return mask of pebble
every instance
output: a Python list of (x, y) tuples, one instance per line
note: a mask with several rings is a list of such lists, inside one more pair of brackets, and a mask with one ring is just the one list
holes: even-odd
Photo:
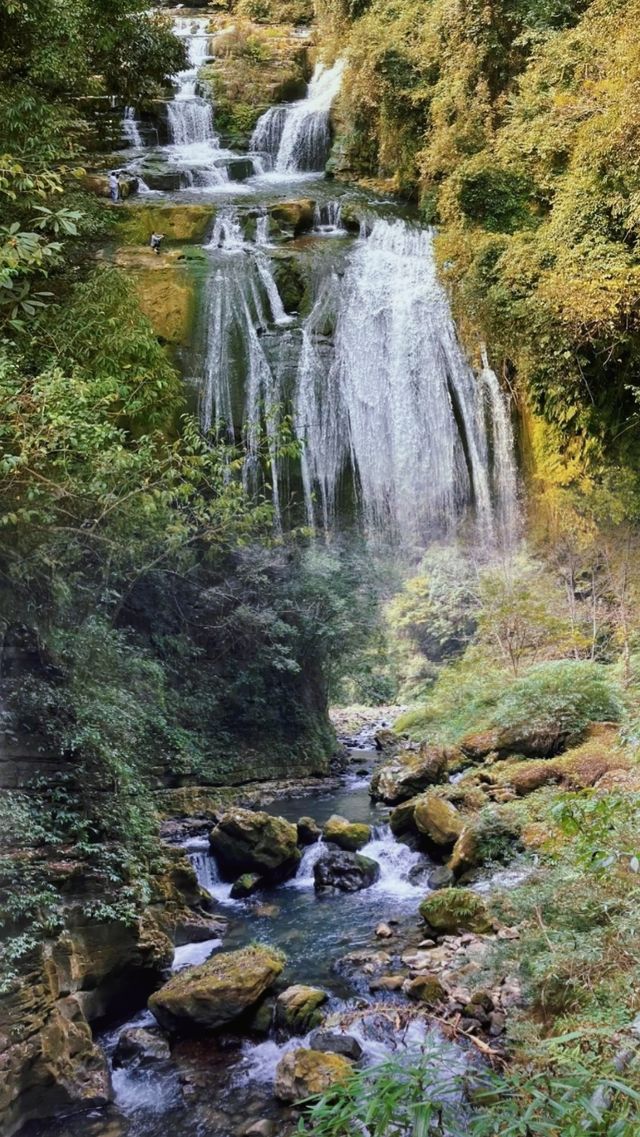
[(387, 939), (392, 937), (394, 933), (391, 927), (387, 923), (381, 922), (377, 927), (375, 933), (376, 937), (381, 938)]

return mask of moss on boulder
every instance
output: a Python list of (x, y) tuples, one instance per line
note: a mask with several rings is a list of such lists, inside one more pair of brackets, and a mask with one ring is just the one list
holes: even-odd
[(200, 244), (206, 236), (216, 212), (215, 206), (209, 204), (187, 203), (171, 203), (153, 204), (144, 202), (129, 206), (119, 211), (119, 238), (124, 245), (147, 245), (153, 232), (163, 233), (167, 242), (174, 242)]
[(305, 985), (299, 984), (290, 987), (280, 994), (276, 1003), (276, 1020), (277, 1024), (293, 1033), (305, 1034), (314, 1027), (318, 1026), (322, 1019), (322, 1013), (318, 1010), (327, 1000), (328, 996), (324, 990)]
[(160, 1025), (170, 1031), (192, 1031), (196, 1029), (213, 1030), (235, 1019), (255, 1004), (272, 985), (283, 970), (285, 959), (280, 953), (269, 947), (259, 945), (232, 952), (219, 954), (200, 966), (186, 969), (175, 976), (149, 999), (149, 1008)]
[(284, 880), (296, 873), (301, 857), (297, 842), (298, 834), (296, 826), (282, 818), (272, 816), (264, 812), (235, 808), (224, 813), (210, 835), (211, 848), (224, 876), (232, 880), (246, 873), (254, 873), (272, 883)]
[(371, 827), (363, 823), (353, 823), (338, 815), (333, 815), (326, 823), (323, 829), (323, 835), (326, 842), (333, 844), (344, 850), (356, 852), (365, 846), (371, 839)]
[(455, 934), (461, 930), (483, 934), (493, 931), (493, 925), (484, 901), (479, 895), (466, 889), (451, 888), (441, 890), (426, 898), (420, 905), (420, 915), (433, 931), (443, 934)]
[(452, 848), (462, 833), (464, 826), (463, 818), (456, 808), (448, 801), (434, 793), (430, 793), (420, 797), (416, 803), (414, 811), (414, 820), (417, 832), (427, 838), (429, 842), (440, 848)]
[(334, 1086), (346, 1082), (352, 1074), (352, 1068), (349, 1061), (342, 1055), (305, 1049), (299, 1049), (285, 1053), (276, 1070), (274, 1089), (276, 1097), (281, 1101), (289, 1103), (300, 1102), (312, 1095), (322, 1093)]
[(371, 781), (370, 794), (376, 800), (381, 800), (389, 804), (396, 804), (412, 798), (426, 788), (443, 780), (451, 753), (447, 747), (435, 746), (424, 743), (417, 751), (409, 750), (400, 753), (376, 771)]
[(135, 285), (141, 309), (150, 321), (157, 336), (169, 346), (186, 346), (190, 343), (196, 304), (196, 290), (194, 278), (186, 264), (180, 260), (178, 251), (158, 257), (149, 249), (123, 249), (116, 254), (115, 263), (129, 271)]

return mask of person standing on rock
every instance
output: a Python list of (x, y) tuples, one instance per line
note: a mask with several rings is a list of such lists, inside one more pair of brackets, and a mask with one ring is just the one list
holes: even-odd
[(113, 202), (117, 202), (119, 197), (119, 185), (118, 178), (115, 171), (110, 171), (108, 182), (110, 195)]
[(160, 255), (160, 249), (161, 243), (164, 239), (164, 235), (159, 233), (154, 232), (151, 236), (150, 241), (150, 246), (153, 251), (158, 255)]

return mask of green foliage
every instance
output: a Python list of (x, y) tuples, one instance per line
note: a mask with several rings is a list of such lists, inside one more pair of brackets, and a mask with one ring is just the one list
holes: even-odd
[(507, 730), (526, 723), (534, 730), (544, 730), (548, 725), (566, 735), (577, 735), (592, 721), (619, 721), (622, 716), (622, 703), (609, 673), (600, 665), (586, 661), (558, 660), (537, 665), (509, 686), (499, 699), (491, 718), (492, 724)]
[(315, 1137), (347, 1137), (362, 1130), (372, 1137), (389, 1137), (400, 1132), (420, 1137), (444, 1132), (453, 1137), (534, 1137), (584, 1137), (585, 1132), (598, 1137), (634, 1137), (640, 1117), (640, 1094), (629, 1080), (621, 1076), (612, 1062), (599, 1067), (593, 1054), (583, 1052), (590, 1040), (588, 1034), (553, 1040), (540, 1048), (540, 1056), (546, 1060), (547, 1070), (521, 1069), (506, 1074), (474, 1076), (448, 1069), (441, 1050), (429, 1045), (411, 1061), (395, 1059), (375, 1067), (356, 1072), (348, 1082), (309, 1102), (306, 1116), (300, 1120), (297, 1132)]

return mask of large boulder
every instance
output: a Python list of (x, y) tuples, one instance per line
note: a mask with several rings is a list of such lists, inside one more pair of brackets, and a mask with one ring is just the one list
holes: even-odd
[(429, 745), (425, 743), (416, 751), (403, 751), (381, 767), (373, 776), (370, 789), (371, 796), (376, 800), (381, 800), (388, 804), (396, 804), (410, 799), (431, 785), (439, 783), (443, 780), (449, 760), (454, 752), (445, 747)]
[(416, 805), (420, 799), (419, 795), (401, 803), (394, 808), (391, 813), (389, 818), (389, 822), (392, 832), (398, 837), (410, 832), (415, 831), (414, 814)]
[(171, 1031), (213, 1030), (235, 1019), (258, 1001), (284, 969), (284, 957), (269, 946), (258, 945), (227, 953), (221, 953), (199, 966), (186, 969), (173, 977), (149, 999), (149, 1008), (161, 1026)]
[(376, 861), (360, 854), (340, 850), (323, 855), (314, 865), (314, 882), (316, 891), (335, 889), (344, 892), (355, 892), (369, 887), (380, 878), (380, 866)]
[(418, 800), (414, 810), (414, 822), (419, 833), (427, 838), (428, 842), (441, 849), (453, 848), (464, 827), (464, 821), (460, 813), (451, 803), (435, 794), (428, 794)]
[(322, 1015), (319, 1009), (327, 1000), (328, 996), (324, 990), (300, 984), (288, 988), (278, 996), (276, 1004), (276, 1021), (277, 1025), (287, 1029), (292, 1033), (305, 1034), (321, 1022)]
[(460, 888), (441, 889), (425, 899), (419, 907), (420, 915), (434, 932), (442, 934), (455, 934), (461, 931), (466, 931), (484, 934), (493, 930), (493, 925), (484, 901), (481, 896), (469, 890)]
[(276, 1097), (281, 1101), (289, 1103), (299, 1102), (313, 1095), (323, 1093), (334, 1086), (346, 1082), (352, 1074), (351, 1063), (343, 1056), (338, 1054), (305, 1049), (298, 1049), (285, 1053), (276, 1070), (274, 1089)]
[(371, 827), (363, 823), (353, 823), (338, 815), (333, 815), (326, 823), (323, 830), (324, 839), (327, 843), (334, 844), (343, 850), (357, 852), (371, 841)]
[(296, 826), (282, 818), (272, 816), (264, 812), (235, 808), (224, 813), (210, 835), (210, 846), (223, 875), (227, 879), (234, 880), (246, 873), (258, 874), (265, 882), (276, 883), (285, 880), (294, 875), (299, 865), (301, 855), (298, 845), (298, 834)]

